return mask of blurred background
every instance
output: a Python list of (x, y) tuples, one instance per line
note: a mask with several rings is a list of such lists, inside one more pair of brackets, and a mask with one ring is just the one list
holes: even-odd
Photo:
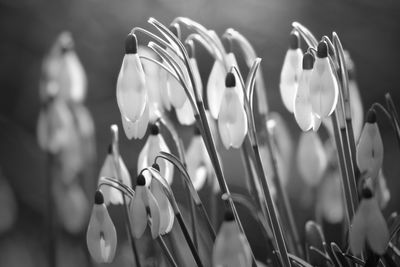
[[(83, 188), (90, 209), (98, 173), (106, 155), (110, 137), (109, 126), (116, 122), (120, 127), (121, 153), (132, 175), (136, 173), (136, 161), (144, 141), (128, 141), (123, 132), (115, 96), (116, 82), (124, 53), (124, 39), (133, 26), (140, 26), (154, 31), (146, 20), (151, 16), (168, 25), (176, 16), (187, 16), (220, 34), (231, 26), (248, 38), (261, 58), (270, 109), (279, 112), (286, 121), (294, 146), (296, 146), (300, 131), (292, 115), (284, 108), (279, 93), (279, 78), (284, 56), (288, 47), (288, 39), (292, 21), (298, 21), (309, 28), (318, 38), (333, 31), (338, 33), (345, 49), (349, 51), (356, 66), (356, 76), (365, 110), (374, 102), (384, 103), (384, 93), (390, 92), (396, 105), (400, 106), (400, 88), (399, 84), (400, 62), (400, 0), (332, 0), (328, 1), (302, 0), (293, 1), (285, 0), (156, 0), (0, 0), (0, 174), (12, 190), (15, 201), (2, 203), (6, 210), (11, 211), (15, 220), (6, 231), (0, 233), (0, 266), (46, 266), (44, 247), (46, 231), (44, 220), (46, 205), (45, 190), (46, 156), (37, 146), (36, 129), (40, 109), (39, 84), (43, 59), (60, 33), (66, 30), (72, 33), (75, 43), (75, 50), (87, 74), (88, 82), (88, 94), (85, 103), (93, 117), (95, 126), (97, 158), (93, 174), (88, 176)], [(385, 216), (400, 209), (399, 150), (389, 121), (379, 112), (379, 125), (384, 142), (385, 155), (383, 170), (392, 199), (384, 210)], [(90, 266), (90, 261), (86, 255), (85, 228), (72, 235), (60, 230), (57, 246), (59, 266)], [(300, 188), (295, 164), (287, 164), (291, 178), (288, 189), (301, 236), (305, 221), (314, 218), (314, 213), (299, 201), (307, 191)], [(240, 162), (239, 151), (224, 152), (225, 171), (233, 190), (243, 191), (244, 172)], [(198, 49), (198, 61), (204, 86), (213, 62), (205, 50)], [(257, 244), (257, 231), (251, 231), (249, 237), (258, 255), (262, 255), (262, 245)], [(180, 127), (186, 146), (194, 130), (189, 127)], [(149, 39), (139, 37), (139, 43), (145, 45)], [(252, 223), (245, 220), (245, 228), (250, 229)], [(327, 234), (334, 237), (334, 231)], [(4, 218), (0, 212), (0, 221)]]

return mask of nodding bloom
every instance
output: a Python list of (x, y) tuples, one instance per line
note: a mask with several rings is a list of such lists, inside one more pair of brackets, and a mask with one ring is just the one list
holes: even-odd
[(303, 57), (302, 70), (299, 80), (297, 90), (295, 94), (294, 107), (294, 114), (296, 121), (300, 128), (304, 131), (308, 131), (313, 127), (314, 119), (313, 120), (314, 115), (312, 109), (310, 98), (310, 81), (313, 67), (314, 63), (314, 58), (311, 53), (307, 52)]
[(135, 34), (129, 34), (126, 39), (125, 46), (125, 54), (119, 74), (117, 82), (117, 103), (122, 116), (127, 120), (131, 122), (137, 122), (144, 112), (147, 101), (147, 94), (144, 71), (137, 50), (137, 40)]
[[(157, 202), (159, 208), (160, 214), (160, 226), (159, 233), (163, 235), (170, 232), (172, 229), (174, 221), (174, 215), (175, 217), (174, 211), (170, 202), (164, 190), (162, 182), (159, 180), (163, 179), (166, 182), (164, 178), (160, 175), (159, 170), (159, 166), (156, 162), (152, 167), (157, 171), (151, 171), (152, 179), (150, 185), (150, 191), (153, 195)], [(156, 174), (158, 177), (154, 177)]]
[(53, 182), (53, 188), (54, 200), (56, 208), (57, 213), (60, 219), (60, 223), (68, 233), (77, 234), (84, 230), (87, 223), (87, 217), (89, 213), (90, 209), (88, 201), (82, 188), (78, 182), (71, 183), (67, 185), (58, 179)]
[[(179, 81), (178, 81), (170, 75), (167, 75), (167, 81), (166, 86), (168, 98), (170, 103), (177, 109), (182, 108), (187, 98), (185, 91)], [(178, 65), (180, 70), (182, 70), (184, 79), (189, 82), (189, 78), (187, 68), (181, 59), (172, 51), (168, 48), (167, 50), (171, 56), (176, 61)], [(179, 24), (176, 23), (169, 26), (169, 30), (179, 39), (181, 34)], [(187, 84), (190, 86), (190, 83)]]
[(321, 41), (318, 45), (317, 51), (317, 55), (312, 72), (310, 83), (310, 95), (311, 103), (313, 111), (318, 117), (322, 119), (331, 115), (335, 109), (337, 104), (339, 93), (338, 82), (335, 77), (330, 62), (328, 55), (328, 47), (326, 41)]
[(98, 263), (109, 263), (113, 261), (115, 255), (117, 244), (117, 236), (115, 228), (104, 203), (104, 199), (101, 191), (96, 191), (95, 196), (95, 201), (91, 216), (89, 223), (86, 237), (88, 249), (92, 258)]
[(330, 171), (327, 175), (322, 181), (318, 191), (317, 199), (318, 199), (316, 208), (318, 216), (322, 217), (326, 221), (330, 223), (335, 224), (342, 222), (344, 218), (344, 207), (340, 177), (338, 170), (333, 170), (335, 171)]
[[(170, 150), (161, 134), (159, 132), (159, 127), (155, 124), (150, 124), (150, 134), (144, 146), (139, 155), (138, 160), (138, 172), (143, 169), (147, 167), (152, 165), (156, 156), (157, 156), (161, 150), (170, 154)], [(171, 185), (173, 181), (173, 165), (167, 162), (163, 161), (160, 164), (160, 172), (162, 177), (166, 179), (169, 185)], [(148, 185), (150, 181), (148, 181), (147, 184)]]
[[(108, 177), (120, 180), (124, 184), (130, 187), (132, 186), (131, 181), (131, 177), (127, 168), (121, 156), (119, 156), (119, 163), (120, 173), (121, 177), (119, 177), (116, 164), (114, 158), (115, 157), (113, 153), (112, 147), (110, 144), (109, 148), (108, 153), (99, 174), (99, 184), (102, 177)], [(118, 190), (112, 187), (104, 187), (102, 190), (105, 200), (106, 205), (112, 204), (116, 205), (123, 204), (123, 198), (122, 193)]]
[[(195, 119), (192, 107), (188, 98), (186, 98), (186, 100), (184, 104), (181, 108), (177, 108), (176, 111), (177, 118), (181, 125), (190, 125), (194, 124), (195, 120)], [(195, 53), (193, 44), (187, 46), (187, 50), (189, 57), (189, 62), (191, 66), (193, 73), (194, 78), (197, 92), (201, 95), (203, 90), (202, 82), (198, 66), (197, 61), (195, 57)]]
[(313, 132), (303, 132), (301, 135), (298, 147), (297, 158), (297, 166), (300, 174), (304, 181), (311, 186), (315, 186), (319, 184), (326, 169), (328, 161), (327, 157), (325, 153), (323, 145), (317, 133)]
[(370, 109), (367, 114), (367, 119), (360, 136), (356, 151), (356, 161), (361, 173), (366, 177), (370, 177), (373, 179), (377, 179), (380, 170), (382, 166), (384, 153), (383, 148), (383, 144), (379, 129), (377, 123), (376, 118), (376, 114), (374, 110)]
[(74, 43), (71, 34), (68, 32), (64, 32), (60, 34), (48, 55), (45, 59), (42, 66), (43, 74), (40, 86), (40, 93), (42, 101), (47, 101), (49, 97), (59, 96), (66, 101), (70, 101), (75, 103), (79, 103), (83, 102), (86, 96), (87, 88), (87, 77), (82, 65), (74, 50)]
[(198, 127), (195, 128), (195, 133), (191, 140), (186, 153), (187, 169), (193, 185), (197, 191), (201, 190), (206, 183), (207, 180), (212, 182), (214, 191), (216, 193), (219, 189), (214, 170), (203, 140), (201, 136)]
[(70, 135), (75, 126), (74, 125), (74, 120), (72, 114), (70, 110), (65, 102), (58, 98), (50, 98), (44, 105), (39, 115), (37, 129), (37, 133), (38, 143), (41, 148), (46, 151), (53, 153), (58, 153), (69, 144), (70, 139)]
[(143, 235), (149, 222), (151, 233), (153, 239), (157, 238), (160, 232), (160, 211), (159, 207), (155, 198), (146, 185), (146, 178), (142, 175), (137, 176), (137, 182), (134, 196), (132, 199), (130, 206), (130, 213), (129, 213), (131, 224), (132, 233), (135, 238), (139, 238)]
[(226, 149), (229, 149), (230, 147), (239, 148), (242, 144), (247, 133), (248, 127), (246, 114), (242, 103), (235, 89), (236, 85), (235, 77), (233, 73), (229, 72), (226, 77), (225, 84), (226, 88), (223, 97), (218, 117), (218, 127), (221, 139)]
[(227, 212), (218, 234), (216, 238), (213, 250), (213, 256), (212, 258), (213, 266), (218, 267), (228, 266), (231, 267), (248, 267), (252, 266), (251, 249), (247, 241), (244, 236), (244, 234), (240, 232), (237, 225), (231, 212)]
[(354, 217), (353, 217), (349, 233), (349, 242), (351, 251), (355, 254), (361, 254), (361, 253), (367, 245), (375, 254), (382, 255), (385, 253), (389, 240), (389, 232), (388, 227), (378, 205), (378, 203), (371, 189), (367, 187), (362, 190), (362, 199)]
[(288, 50), (286, 53), (280, 76), (280, 92), (282, 100), (285, 106), (289, 112), (293, 113), (294, 109), (294, 103), (296, 91), (298, 86), (299, 80), (302, 70), (302, 63), (303, 53), (300, 47), (300, 39), (298, 31), (293, 31), (290, 35), (290, 45)]

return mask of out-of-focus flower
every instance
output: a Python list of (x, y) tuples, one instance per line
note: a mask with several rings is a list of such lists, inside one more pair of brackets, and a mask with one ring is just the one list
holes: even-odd
[(250, 267), (252, 263), (251, 253), (251, 249), (244, 236), (239, 230), (237, 225), (231, 212), (227, 212), (225, 215), (224, 221), (222, 225), (216, 238), (213, 250), (213, 266), (218, 267), (228, 266), (233, 267)]
[(382, 169), (381, 169), (378, 176), (377, 180), (375, 184), (375, 190), (376, 198), (378, 202), (380, 208), (383, 209), (385, 208), (390, 200), (391, 196), (390, 192), (387, 186), (386, 179), (383, 173)]
[[(112, 147), (110, 144), (108, 153), (99, 174), (99, 184), (102, 177), (107, 177), (121, 180), (123, 184), (128, 185), (126, 186), (131, 187), (131, 177), (127, 168), (121, 156), (119, 156), (119, 163), (120, 173), (121, 177), (118, 176), (117, 168), (116, 164), (114, 160), (114, 156), (113, 154)], [(103, 187), (102, 190), (105, 200), (106, 205), (109, 205), (111, 203), (115, 205), (123, 204), (123, 199), (122, 193), (118, 190), (114, 188), (110, 187)]]
[(91, 256), (96, 262), (101, 263), (109, 263), (113, 261), (115, 255), (117, 244), (117, 236), (115, 228), (104, 203), (104, 199), (101, 191), (96, 191), (95, 197), (95, 201), (91, 216), (88, 227), (87, 234), (87, 245)]
[(289, 112), (293, 113), (294, 109), (295, 96), (299, 81), (300, 76), (302, 71), (302, 63), (303, 53), (300, 47), (300, 39), (299, 34), (296, 30), (290, 34), (290, 45), (288, 50), (286, 53), (280, 76), (280, 89), (281, 97), (285, 106)]
[(122, 116), (126, 119), (132, 122), (136, 122), (143, 115), (147, 101), (147, 94), (144, 71), (137, 51), (137, 40), (135, 34), (129, 34), (126, 39), (125, 48), (125, 54), (119, 74), (117, 84), (117, 103)]
[(305, 133), (302, 133), (300, 138), (297, 155), (297, 166), (300, 174), (304, 181), (311, 186), (315, 186), (318, 185), (327, 166), (327, 158), (324, 149), (323, 145), (317, 133), (313, 132), (309, 132)]
[(235, 89), (236, 85), (235, 77), (233, 73), (229, 72), (226, 77), (225, 85), (226, 87), (222, 101), (221, 106), (218, 117), (218, 127), (221, 139), (226, 149), (229, 149), (230, 147), (239, 148), (242, 144), (247, 133), (248, 128), (247, 121), (247, 117), (242, 103)]
[(60, 99), (53, 98), (45, 104), (40, 112), (38, 120), (37, 131), (38, 145), (44, 150), (50, 152), (54, 154), (58, 153), (62, 149), (68, 146), (70, 138), (69, 134), (74, 127), (74, 121), (71, 112), (65, 102)]
[(210, 73), (207, 84), (207, 99), (208, 107), (213, 118), (217, 119), (219, 114), (222, 100), (224, 95), (225, 83), (224, 79), (226, 75), (225, 67), (221, 61), (215, 60)]
[(10, 185), (3, 175), (0, 169), (0, 212), (1, 216), (0, 223), (0, 235), (8, 231), (14, 224), (17, 218), (17, 213), (18, 209), (16, 199), (13, 191)]
[[(139, 155), (138, 160), (138, 172), (143, 169), (147, 167), (152, 165), (155, 158), (161, 150), (165, 152), (170, 153), (170, 151), (163, 137), (159, 132), (159, 128), (155, 123), (150, 126), (150, 134), (144, 146)], [(168, 184), (172, 185), (173, 177), (173, 165), (167, 162), (163, 161), (160, 164), (160, 172), (162, 176), (167, 180)], [(150, 181), (147, 181), (146, 185), (149, 185)]]
[(381, 212), (376, 199), (373, 195), (372, 190), (367, 187), (363, 189), (362, 195), (362, 199), (356, 213), (353, 218), (349, 232), (349, 242), (351, 251), (355, 254), (360, 254), (367, 245), (375, 254), (381, 255), (385, 253), (389, 240), (389, 232), (388, 227)]
[(214, 185), (213, 188), (215, 189), (217, 181), (213, 167), (205, 146), (204, 142), (201, 136), (198, 127), (195, 128), (195, 133), (191, 140), (186, 153), (187, 169), (193, 185), (197, 191), (201, 190), (206, 183), (207, 179), (212, 180)]
[(160, 210), (158, 206), (157, 201), (146, 185), (146, 180), (143, 175), (139, 175), (137, 179), (137, 184), (135, 189), (135, 193), (130, 205), (130, 211), (129, 215), (131, 219), (131, 225), (132, 233), (135, 238), (139, 238), (143, 235), (148, 223), (148, 220), (150, 220), (150, 228), (152, 236), (155, 239), (160, 233)]
[(357, 145), (356, 158), (357, 164), (360, 170), (364, 177), (370, 177), (373, 179), (377, 179), (380, 170), (382, 166), (384, 153), (383, 148), (383, 144), (382, 140), (377, 123), (376, 118), (376, 114), (374, 110), (370, 109), (367, 114), (367, 118)]
[(50, 98), (56, 96), (60, 97), (66, 101), (70, 101), (80, 103), (85, 99), (87, 90), (87, 78), (81, 63), (74, 50), (74, 44), (70, 32), (62, 32), (59, 36), (53, 46), (43, 63), (42, 69), (43, 75), (40, 86), (40, 95), (43, 102), (47, 101)]
[(314, 62), (314, 58), (311, 53), (307, 52), (303, 58), (302, 70), (299, 80), (298, 86), (295, 97), (294, 106), (294, 114), (296, 121), (301, 129), (304, 131), (310, 130), (313, 126), (313, 116), (312, 108), (310, 100), (310, 80)]
[[(174, 221), (174, 212), (170, 202), (165, 193), (163, 189), (163, 186), (159, 180), (155, 178), (151, 180), (150, 189), (150, 191), (153, 195), (157, 202), (159, 208), (160, 216), (160, 227), (159, 232), (160, 234), (164, 234), (169, 233), (172, 229)], [(159, 175), (159, 179), (165, 179), (160, 175)], [(158, 165), (157, 163), (157, 167), (159, 167)]]
[(57, 180), (53, 184), (53, 198), (55, 201), (57, 212), (60, 218), (60, 222), (64, 227), (64, 229), (70, 233), (75, 234), (80, 233), (84, 228), (87, 222), (89, 210), (89, 204), (87, 199), (82, 189), (79, 184), (73, 183), (66, 185)]
[(342, 222), (344, 218), (344, 211), (341, 182), (339, 176), (338, 169), (333, 171), (329, 172), (322, 182), (319, 188), (316, 202), (317, 204), (317, 213), (329, 223), (336, 224)]
[(325, 41), (321, 41), (318, 45), (317, 54), (312, 72), (310, 83), (310, 97), (313, 111), (318, 117), (322, 119), (326, 117), (330, 116), (335, 109), (337, 104), (339, 93), (338, 83), (334, 75), (328, 56), (328, 47)]

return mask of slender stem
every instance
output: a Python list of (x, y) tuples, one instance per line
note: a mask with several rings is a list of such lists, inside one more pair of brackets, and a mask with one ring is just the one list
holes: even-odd
[(175, 215), (177, 219), (181, 229), (184, 235), (186, 241), (188, 245), (196, 263), (198, 267), (202, 267), (203, 265), (201, 261), (200, 257), (191, 238), (183, 219), (181, 215), (181, 213), (178, 213)]
[(209, 232), (210, 236), (213, 242), (214, 240), (215, 242), (216, 235), (215, 231), (213, 227), (209, 217), (207, 213), (203, 204), (201, 203), (197, 205), (196, 205), (199, 210), (202, 214), (202, 215), (205, 219), (206, 220), (207, 228)]
[(162, 236), (158, 236), (157, 238), (157, 242), (158, 242), (160, 246), (163, 251), (164, 255), (166, 256), (170, 264), (174, 267), (178, 267), (178, 266), (170, 251), (164, 241)]
[(46, 173), (47, 179), (46, 187), (47, 201), (47, 232), (48, 234), (47, 238), (47, 242), (48, 258), (49, 266), (57, 266), (55, 250), (56, 250), (56, 240), (54, 220), (54, 213), (53, 215), (54, 208), (54, 204), (52, 192), (53, 184), (53, 173), (55, 162), (55, 155), (50, 152), (46, 152), (47, 156), (46, 168), (47, 174)]

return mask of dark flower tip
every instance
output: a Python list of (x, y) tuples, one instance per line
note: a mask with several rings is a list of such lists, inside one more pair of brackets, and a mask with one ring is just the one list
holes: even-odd
[(141, 174), (137, 177), (137, 183), (136, 181), (137, 186), (144, 186), (146, 184), (146, 180), (144, 176)]
[(234, 219), (234, 215), (232, 211), (227, 211), (224, 216), (224, 221), (228, 222), (233, 221), (234, 221), (235, 217)]
[(135, 54), (137, 53), (137, 49), (138, 45), (136, 35), (134, 34), (129, 34), (126, 39), (125, 42), (125, 53), (128, 54)]
[(377, 119), (375, 110), (372, 107), (367, 113), (366, 120), (367, 122), (372, 124), (375, 123), (376, 123)]
[(368, 199), (372, 198), (373, 194), (371, 189), (367, 187), (364, 187), (362, 190), (361, 194), (363, 199)]
[(173, 24), (172, 24), (168, 27), (171, 32), (179, 39), (180, 39), (181, 35), (181, 33), (180, 29), (179, 24), (175, 23)]
[(102, 205), (104, 202), (104, 198), (102, 192), (99, 190), (98, 189), (95, 193), (95, 204), (100, 205)]
[(157, 124), (150, 124), (149, 126), (150, 134), (153, 135), (158, 135), (159, 133), (159, 128)]
[(160, 171), (160, 167), (159, 164), (155, 163), (153, 163), (152, 166), (152, 168), (157, 169), (155, 170)]
[(302, 64), (303, 70), (310, 70), (312, 69), (314, 64), (314, 60), (315, 60), (313, 55), (311, 53), (307, 52), (308, 53), (305, 53), (303, 57), (303, 61)]
[(199, 135), (201, 134), (200, 130), (196, 125), (194, 128), (194, 135), (198, 136)]
[(324, 58), (328, 56), (328, 46), (326, 42), (324, 41), (320, 41), (322, 42), (319, 42), (317, 50), (317, 54), (318, 58)]
[(232, 72), (228, 72), (225, 80), (225, 86), (229, 88), (230, 87), (234, 87), (236, 86), (236, 82), (234, 74)]
[(289, 40), (290, 42), (289, 47), (294, 50), (300, 48), (300, 37), (298, 32), (296, 31), (294, 31), (290, 33), (290, 40)]

